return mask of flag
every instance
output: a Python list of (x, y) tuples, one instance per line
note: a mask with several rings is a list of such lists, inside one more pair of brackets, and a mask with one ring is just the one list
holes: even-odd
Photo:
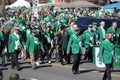
[(49, 3), (54, 3), (54, 0), (48, 0)]
[(60, 2), (60, 0), (54, 0), (55, 3)]
[(48, 0), (49, 3), (55, 3), (60, 2), (60, 0)]

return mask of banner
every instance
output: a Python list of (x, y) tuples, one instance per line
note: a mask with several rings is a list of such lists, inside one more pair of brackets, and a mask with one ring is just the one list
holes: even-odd
[(54, 0), (48, 0), (49, 3), (54, 3)]
[(104, 68), (105, 66), (105, 64), (104, 63), (100, 64), (99, 57), (98, 56), (100, 49), (100, 47), (95, 47), (95, 62), (96, 66), (100, 68)]
[(54, 0), (55, 3), (60, 2), (60, 0)]
[(49, 3), (55, 3), (60, 2), (60, 0), (48, 0)]

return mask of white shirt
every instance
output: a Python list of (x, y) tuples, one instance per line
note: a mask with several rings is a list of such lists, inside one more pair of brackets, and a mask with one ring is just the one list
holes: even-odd
[(105, 38), (105, 29), (103, 27), (99, 27), (102, 29), (103, 34), (103, 38)]

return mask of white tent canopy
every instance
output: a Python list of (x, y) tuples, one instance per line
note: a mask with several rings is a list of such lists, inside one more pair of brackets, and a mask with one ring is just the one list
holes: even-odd
[(18, 0), (12, 4), (8, 6), (5, 7), (7, 8), (10, 7), (8, 8), (17, 7), (21, 7), (26, 6), (24, 7), (30, 8), (30, 3), (24, 0)]

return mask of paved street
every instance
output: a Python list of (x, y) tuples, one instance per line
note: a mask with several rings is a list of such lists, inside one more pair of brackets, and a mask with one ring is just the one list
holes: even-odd
[[(47, 64), (49, 63), (44, 64), (40, 64), (37, 68), (36, 70), (31, 69), (31, 68), (30, 64), (26, 61), (22, 62), (24, 61), (20, 60), (22, 69), (21, 71), (12, 70), (10, 67), (10, 63), (6, 63), (8, 64), (7, 67), (0, 67), (1, 70), (3, 70), (4, 78), (3, 80), (9, 80), (9, 75), (12, 73), (18, 73), (22, 79), (31, 80), (101, 80), (103, 75), (103, 71), (104, 69), (97, 68), (94, 64), (90, 63), (84, 63), (80, 64), (80, 68), (81, 74), (73, 75), (71, 71), (71, 66), (72, 66), (71, 64), (62, 66), (61, 65), (58, 61), (58, 63)], [(115, 69), (112, 73), (112, 79), (115, 80), (120, 80), (120, 68), (115, 68)]]

